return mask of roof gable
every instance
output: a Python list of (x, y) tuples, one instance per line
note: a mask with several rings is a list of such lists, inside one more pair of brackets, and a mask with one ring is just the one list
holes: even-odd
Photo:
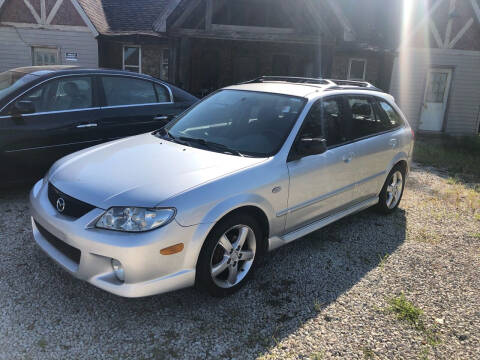
[[(430, 0), (423, 2), (423, 7), (413, 9), (414, 15), (419, 20), (406, 40), (404, 41), (403, 46), (407, 46), (419, 48), (432, 48), (461, 50), (480, 51), (480, 4), (478, 0)], [(423, 16), (417, 16), (419, 12)]]
[(154, 27), (154, 23), (159, 16), (171, 1), (166, 0), (77, 0), (81, 5), (99, 33), (106, 34), (143, 33), (155, 35)]
[(19, 27), (24, 27), (65, 29), (67, 26), (71, 29), (75, 29), (79, 31), (91, 31), (95, 36), (99, 34), (85, 13), (76, 0), (0, 0), (0, 21), (9, 25)]

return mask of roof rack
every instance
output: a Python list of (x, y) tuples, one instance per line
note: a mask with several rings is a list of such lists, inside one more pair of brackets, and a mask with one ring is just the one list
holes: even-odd
[(256, 83), (267, 82), (283, 82), (303, 84), (329, 85), (335, 85), (335, 83), (330, 80), (319, 78), (298, 77), (282, 76), (261, 76), (254, 79), (241, 83), (242, 84)]
[(339, 90), (343, 89), (358, 90), (365, 90), (382, 92), (384, 91), (376, 87), (370, 83), (365, 81), (344, 80), (332, 79), (315, 78), (301, 77), (278, 76), (261, 76), (254, 79), (241, 83), (242, 84), (246, 84), (268, 82), (284, 82), (297, 84), (314, 85), (327, 85), (323, 90)]

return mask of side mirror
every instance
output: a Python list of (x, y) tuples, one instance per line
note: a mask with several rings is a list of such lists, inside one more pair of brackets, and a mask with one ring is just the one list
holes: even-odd
[(308, 156), (321, 154), (327, 151), (327, 143), (326, 139), (320, 138), (301, 138), (297, 143), (295, 149), (295, 160)]
[(12, 114), (10, 115), (15, 115), (30, 114), (35, 113), (35, 106), (33, 102), (28, 100), (23, 100), (15, 102), (10, 112)]

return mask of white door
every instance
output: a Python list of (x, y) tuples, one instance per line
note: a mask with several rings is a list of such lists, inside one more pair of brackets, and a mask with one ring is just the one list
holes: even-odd
[(446, 109), (450, 85), (451, 84), (452, 70), (450, 69), (430, 69), (428, 74), (427, 79), (419, 129), (429, 131), (441, 131), (443, 126), (443, 121)]

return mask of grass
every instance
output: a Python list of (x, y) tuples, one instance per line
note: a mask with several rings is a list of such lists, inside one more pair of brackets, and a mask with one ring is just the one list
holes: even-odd
[(47, 341), (43, 338), (41, 338), (41, 339), (37, 341), (37, 344), (40, 348), (45, 349), (47, 345)]
[(416, 140), (413, 155), (413, 160), (419, 163), (445, 169), (453, 176), (453, 179), (459, 178), (476, 181), (480, 181), (480, 136), (457, 137), (449, 136), (436, 137), (419, 135)]
[(374, 355), (374, 351), (368, 347), (363, 347), (362, 350), (364, 358), (365, 359), (373, 359), (375, 354)]
[(432, 244), (436, 244), (439, 242), (438, 237), (437, 235), (424, 228), (420, 229), (416, 238), (414, 239), (419, 242)]
[(314, 310), (318, 313), (320, 313), (322, 311), (324, 304), (320, 302), (316, 299), (314, 302)]
[(389, 255), (387, 252), (383, 257), (380, 255), (378, 255), (379, 259), (379, 266), (378, 264), (379, 269), (383, 270), (388, 259)]
[(322, 352), (318, 352), (311, 354), (309, 358), (312, 360), (323, 360), (324, 358), (324, 353)]
[(416, 307), (412, 302), (408, 301), (403, 293), (401, 295), (390, 299), (388, 302), (389, 304), (388, 311), (394, 313), (399, 320), (404, 321), (410, 324), (415, 327), (415, 329), (423, 333), (425, 337), (425, 342), (432, 347), (434, 347), (441, 343), (441, 341), (438, 335), (435, 327), (431, 328), (427, 328), (423, 320), (422, 321), (423, 312), (420, 308)]
[(423, 311), (415, 306), (414, 304), (408, 301), (403, 293), (399, 296), (393, 298), (389, 300), (389, 306), (388, 310), (396, 315), (398, 319), (406, 321), (411, 324), (415, 326), (416, 328), (420, 325), (421, 321), (420, 317), (423, 313)]

